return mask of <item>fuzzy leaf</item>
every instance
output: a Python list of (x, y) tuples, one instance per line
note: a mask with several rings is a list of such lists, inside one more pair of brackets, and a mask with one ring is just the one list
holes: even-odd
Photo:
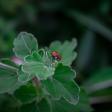
[(60, 99), (60, 97), (62, 97), (67, 101), (70, 103), (75, 105), (75, 103), (76, 105), (79, 99), (79, 88), (76, 83), (75, 83), (73, 79), (74, 79), (75, 73), (74, 75), (74, 71), (72, 71), (69, 67), (63, 66), (61, 63), (56, 69), (55, 73), (51, 79), (43, 80), (42, 83), (44, 90), (45, 91), (47, 95), (49, 95), (54, 99)]
[(32, 84), (28, 84), (23, 86), (22, 86), (18, 89), (16, 90), (14, 94), (17, 99), (19, 100), (24, 104), (30, 103), (36, 100), (37, 96), (36, 90)]
[(23, 66), (23, 71), (26, 73), (33, 74), (37, 75), (35, 76), (41, 80), (45, 79), (50, 76), (54, 74), (54, 70), (50, 67), (45, 66), (43, 63), (35, 62), (31, 62), (29, 63), (25, 63)]
[(56, 41), (52, 43), (51, 42), (50, 49), (53, 51), (58, 51), (62, 58), (61, 62), (65, 65), (70, 66), (75, 59), (77, 55), (78, 54), (74, 51), (75, 47), (76, 49), (77, 43), (76, 39), (73, 39), (71, 42), (67, 41), (66, 41), (62, 44), (61, 42), (57, 41)]
[(42, 62), (42, 58), (38, 52), (33, 52), (32, 54), (25, 57), (25, 61), (27, 62), (31, 62), (33, 61), (36, 62), (34, 61)]
[(5, 69), (0, 69), (0, 93), (12, 92), (13, 91), (17, 89), (21, 84), (22, 83), (18, 82), (18, 80), (17, 73), (15, 73)]
[(51, 103), (50, 107), (52, 108), (52, 112), (92, 112), (93, 109), (91, 107), (89, 103), (89, 101), (87, 95), (84, 91), (81, 90), (80, 95), (80, 99), (78, 104), (77, 105), (73, 105), (68, 102), (64, 99), (62, 98), (59, 100), (53, 100), (49, 98), (48, 101), (49, 102), (51, 102), (50, 105)]
[(14, 41), (14, 49), (13, 50), (15, 54), (18, 58), (24, 59), (24, 57), (32, 53), (32, 51), (37, 51), (38, 49), (38, 44), (36, 39), (32, 34), (24, 32), (21, 32), (18, 36)]
[(31, 55), (27, 55), (29, 56), (25, 57), (25, 62), (22, 67), (23, 72), (30, 74), (36, 75), (37, 78), (41, 80), (45, 79), (54, 74), (54, 68), (50, 66), (45, 65), (45, 64), (42, 59), (40, 55), (37, 53), (35, 52)]
[(19, 70), (18, 73), (18, 81), (23, 82), (28, 82), (32, 77), (33, 76), (27, 73), (25, 73), (21, 70)]

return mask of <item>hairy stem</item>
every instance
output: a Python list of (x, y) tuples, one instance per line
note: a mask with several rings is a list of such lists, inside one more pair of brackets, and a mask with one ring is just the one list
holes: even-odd
[(33, 84), (37, 87), (41, 86), (40, 85), (40, 82), (37, 77), (34, 77), (32, 80)]

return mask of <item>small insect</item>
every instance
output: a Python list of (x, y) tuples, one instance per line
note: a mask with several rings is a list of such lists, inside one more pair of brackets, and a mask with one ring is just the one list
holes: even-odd
[(57, 51), (53, 51), (51, 54), (54, 59), (58, 61), (60, 61), (62, 59), (60, 55)]

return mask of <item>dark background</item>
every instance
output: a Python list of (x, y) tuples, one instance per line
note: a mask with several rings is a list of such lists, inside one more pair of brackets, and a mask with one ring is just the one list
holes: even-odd
[[(0, 57), (8, 57), (8, 56), (12, 57), (13, 55), (12, 49), (13, 45), (13, 40), (17, 35), (19, 32), (24, 31), (34, 34), (37, 38), (40, 45), (41, 46), (48, 46), (51, 42), (55, 40), (59, 40), (63, 42), (65, 40), (70, 40), (73, 38), (77, 38), (78, 42), (77, 50), (78, 54), (77, 60), (73, 63), (73, 67), (76, 69), (77, 73), (77, 82), (82, 86), (88, 79), (101, 70), (105, 70), (106, 69), (111, 68), (112, 64), (112, 0), (9, 0), (0, 0)], [(105, 100), (98, 103), (93, 101), (91, 103), (96, 112), (112, 112), (112, 109), (111, 104), (112, 100), (106, 101)], [(108, 89), (112, 91), (112, 83), (105, 89)], [(106, 96), (107, 95), (111, 93), (106, 92)], [(92, 94), (89, 94), (91, 99)], [(110, 73), (112, 74), (112, 68)], [(111, 79), (112, 81), (112, 76)]]

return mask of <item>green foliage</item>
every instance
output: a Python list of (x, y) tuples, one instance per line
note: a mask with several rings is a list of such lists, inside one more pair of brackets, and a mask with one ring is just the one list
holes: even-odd
[(62, 98), (59, 100), (54, 100), (49, 97), (47, 97), (39, 102), (40, 103), (36, 103), (34, 102), (29, 105), (29, 104), (27, 105), (25, 105), (20, 109), (24, 110), (24, 111), (21, 112), (24, 112), (25, 110), (30, 109), (28, 111), (30, 110), (36, 112), (82, 112), (80, 111), (85, 112), (92, 112), (92, 109), (90, 105), (89, 104), (89, 100), (87, 95), (83, 89), (81, 89), (80, 96), (81, 99), (80, 99), (79, 103), (75, 106), (70, 103), (64, 99)]
[(38, 107), (37, 109), (36, 103), (30, 103), (32, 104), (23, 105), (20, 110), (20, 112), (38, 112)]
[(95, 91), (107, 88), (111, 86), (112, 84), (112, 68), (106, 68), (108, 69), (103, 69), (97, 72), (88, 79), (85, 84), (85, 89), (86, 87), (87, 91), (91, 93), (91, 92), (95, 92)]
[[(14, 47), (13, 51), (17, 57), (23, 60), (23, 63), (20, 65), (15, 65), (8, 61), (2, 61), (6, 64), (0, 63), (0, 93), (12, 93), (17, 100), (21, 103), (20, 110), (20, 112), (23, 112), (27, 110), (29, 111), (40, 112), (56, 112), (56, 109), (59, 105), (59, 111), (63, 111), (68, 112), (71, 106), (75, 109), (75, 107), (79, 100), (79, 94), (80, 90), (74, 79), (76, 77), (76, 73), (75, 72), (70, 66), (75, 58), (76, 56), (76, 52), (75, 54), (74, 50), (76, 46), (76, 39), (71, 42), (66, 41), (62, 46), (60, 42), (59, 49), (57, 49), (57, 44), (53, 43), (50, 47), (50, 51), (48, 48), (40, 49), (39, 50), (37, 41), (33, 35), (29, 33), (23, 32), (18, 35), (18, 36), (14, 41)], [(60, 53), (61, 56), (62, 54), (62, 61), (59, 62), (59, 61), (55, 59), (51, 56), (52, 51), (56, 51)], [(68, 107), (66, 108), (60, 107), (61, 106), (60, 102), (62, 101), (62, 103), (68, 105)], [(65, 48), (67, 52), (62, 52)], [(35, 102), (34, 106), (31, 104)]]
[(61, 42), (57, 41), (56, 41), (52, 43), (51, 42), (50, 49), (53, 51), (57, 51), (61, 54), (62, 58), (61, 62), (65, 65), (70, 66), (75, 59), (77, 55), (78, 54), (74, 51), (75, 47), (76, 49), (77, 43), (76, 39), (73, 39), (71, 42), (67, 41), (65, 41), (62, 45)]
[[(79, 44), (77, 48), (78, 56), (76, 63), (72, 63), (72, 67), (76, 69), (77, 73), (76, 79), (79, 85), (86, 90), (87, 94), (84, 98), (87, 98), (91, 102), (85, 102), (89, 105), (92, 104), (94, 108), (94, 112), (112, 112), (111, 101), (112, 103), (112, 91), (111, 72), (108, 72), (102, 75), (104, 71), (105, 73), (105, 68), (110, 69), (107, 71), (111, 71), (112, 61), (112, 51), (111, 53), (112, 47), (112, 14), (111, 16), (112, 8), (112, 0), (52, 0), (0, 0), (0, 58), (5, 58), (10, 57), (11, 61), (12, 59), (13, 53), (11, 49), (13, 46), (13, 41), (17, 33), (23, 30), (31, 32), (38, 37), (38, 40), (42, 48), (45, 45), (49, 45), (51, 41), (60, 40), (61, 46), (64, 44), (63, 40), (70, 40), (75, 37), (77, 38)], [(39, 106), (37, 109), (37, 101), (30, 104), (21, 105), (10, 96), (4, 95), (0, 95), (0, 112), (9, 112), (9, 110), (12, 112), (25, 111), (23, 112), (39, 111)], [(48, 67), (52, 63), (53, 63), (52, 67), (54, 68), (53, 75), (48, 76), (44, 77), (44, 81), (53, 77), (58, 64), (63, 61), (63, 65), (71, 65), (71, 59), (67, 59), (69, 57), (74, 57), (70, 51), (67, 55), (66, 59), (63, 58), (58, 63), (53, 61), (50, 57), (51, 50), (47, 50), (48, 54), (43, 56), (43, 54), (46, 50), (44, 48), (44, 52), (38, 48), (39, 52), (35, 52), (40, 55), (42, 59), (41, 63)], [(22, 86), (25, 84), (25, 87), (30, 81), (32, 84), (32, 78), (36, 76), (36, 77), (40, 77), (38, 75), (28, 73), (23, 71), (23, 66), (16, 65), (11, 62), (5, 61), (0, 60), (1, 61), (9, 66), (15, 67), (17, 70), (17, 79)], [(78, 107), (82, 98), (80, 95), (79, 103), (75, 106), (67, 106), (70, 104), (61, 97), (60, 101), (55, 101), (55, 106), (53, 111), (66, 112), (76, 112), (76, 108), (80, 109), (84, 109), (86, 111), (90, 111), (86, 105), (83, 107)], [(34, 51), (21, 59), (24, 61), (22, 65), (27, 63), (27, 62), (31, 64), (33, 60), (38, 62), (37, 57), (33, 59), (31, 55), (32, 55)], [(40, 111), (44, 111), (44, 109), (49, 111), (49, 106), (45, 99), (43, 99), (38, 105), (40, 104)], [(69, 46), (68, 44), (61, 52), (65, 52)], [(83, 112), (84, 110), (80, 110), (78, 111)], [(40, 88), (41, 87), (41, 83), (39, 83)], [(15, 85), (13, 84), (10, 88), (11, 88)], [(7, 84), (10, 83), (6, 80)], [(0, 80), (4, 84), (3, 80)], [(71, 43), (71, 41), (67, 41)], [(42, 82), (43, 80), (39, 81)], [(37, 91), (37, 85), (36, 88)], [(51, 97), (51, 95), (48, 96)]]
[(21, 5), (26, 1), (24, 0), (11, 0), (9, 3), (8, 0), (1, 0), (0, 3), (0, 5), (1, 9), (7, 12), (12, 12), (10, 13), (15, 12), (16, 8)]
[(68, 67), (62, 65), (58, 65), (58, 67), (56, 69), (54, 76), (50, 79), (48, 79), (42, 82), (42, 86), (43, 85), (45, 89), (44, 91), (48, 93), (47, 94), (56, 99), (60, 99), (62, 97), (67, 101), (72, 104), (74, 104), (74, 105), (78, 103), (79, 95), (78, 97), (79, 93), (79, 89), (78, 86), (74, 83), (74, 79), (73, 81), (75, 75), (74, 71), (73, 71)]
[(15, 72), (13, 72), (7, 69), (0, 68), (0, 93), (12, 92), (13, 91), (18, 88), (21, 84), (18, 82), (17, 73)]
[(22, 86), (18, 89), (15, 91), (14, 96), (18, 99), (24, 104), (32, 103), (32, 102), (36, 100), (37, 95), (35, 87), (31, 84), (27, 84), (27, 85)]
[(85, 91), (85, 90), (81, 88), (81, 90), (79, 96), (80, 97), (79, 102), (76, 107), (75, 110), (78, 112), (82, 112), (80, 111), (85, 112), (92, 112), (93, 110), (90, 104), (89, 97)]
[(15, 55), (19, 58), (24, 59), (24, 57), (30, 54), (34, 51), (38, 50), (38, 45), (36, 40), (33, 35), (28, 33), (22, 32), (21, 32), (15, 40), (14, 43), (14, 50), (13, 48)]
[[(89, 84), (91, 83), (91, 84), (100, 83), (100, 82), (104, 82), (109, 80), (112, 81), (112, 68), (111, 67), (109, 68), (102, 69), (96, 72), (92, 77), (88, 79), (87, 83), (89, 83)], [(90, 83), (89, 82), (90, 82)]]
[(92, 97), (91, 99), (93, 103), (98, 103), (111, 102), (112, 96), (112, 88), (111, 90), (112, 82), (112, 69), (111, 67), (109, 68), (102, 69), (93, 74), (86, 82), (85, 84), (84, 82), (84, 86), (89, 95)]
[(44, 57), (43, 59), (44, 55), (41, 57), (39, 53), (35, 52), (33, 52), (32, 55), (30, 55), (26, 57), (25, 58), (25, 64), (23, 64), (22, 68), (25, 73), (28, 73), (32, 75), (33, 74), (35, 74), (37, 78), (41, 79), (40, 80), (48, 78), (48, 77), (53, 75), (54, 73), (54, 66), (53, 68), (50, 64), (52, 63), (46, 63), (49, 65), (46, 65), (45, 61), (44, 63), (45, 59)]
[(31, 76), (29, 75), (31, 74), (25, 73), (21, 70), (21, 67), (19, 71), (18, 69), (17, 75), (18, 73), (18, 82), (19, 80), (22, 84), (22, 82), (26, 82), (29, 81)]
[(20, 102), (16, 99), (14, 99), (16, 98), (11, 95), (7, 94), (0, 94), (0, 112), (10, 112), (8, 111), (15, 112), (19, 112)]

